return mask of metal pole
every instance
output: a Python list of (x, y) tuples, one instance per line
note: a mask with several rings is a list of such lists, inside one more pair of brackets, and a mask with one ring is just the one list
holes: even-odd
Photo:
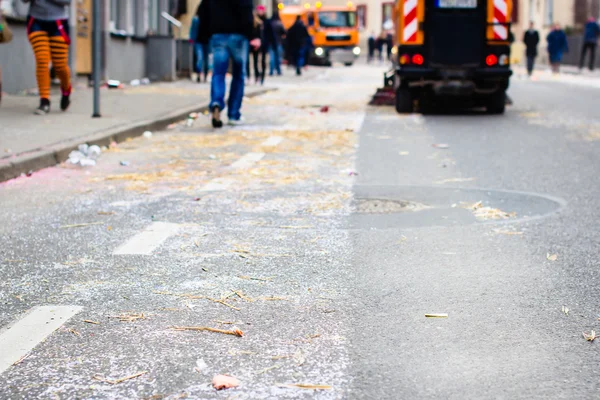
[(93, 22), (93, 46), (92, 50), (93, 68), (92, 74), (93, 76), (93, 113), (92, 117), (95, 118), (101, 117), (100, 110), (100, 96), (101, 62), (101, 52), (102, 40), (101, 31), (102, 33), (101, 24), (101, 0), (93, 0), (93, 6), (92, 16)]

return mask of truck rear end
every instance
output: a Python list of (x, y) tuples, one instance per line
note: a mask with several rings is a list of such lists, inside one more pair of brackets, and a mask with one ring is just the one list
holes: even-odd
[(512, 72), (510, 68), (510, 17), (512, 10), (512, 0), (398, 0), (396, 5), (397, 43), (395, 84), (396, 94), (396, 110), (401, 113), (412, 112), (416, 99), (422, 108), (433, 102), (449, 98), (454, 102), (458, 97), (473, 106), (485, 106), (490, 113), (503, 113), (505, 109), (506, 93)]

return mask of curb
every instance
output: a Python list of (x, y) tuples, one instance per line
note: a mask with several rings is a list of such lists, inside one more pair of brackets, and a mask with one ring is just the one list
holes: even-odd
[[(16, 157), (0, 160), (0, 183), (15, 178), (24, 173), (33, 172), (59, 164), (67, 160), (70, 152), (77, 149), (78, 145), (85, 143), (90, 145), (107, 146), (112, 142), (120, 143), (130, 138), (141, 136), (144, 131), (159, 131), (174, 123), (186, 118), (191, 112), (202, 113), (208, 110), (208, 106), (191, 106), (164, 115), (157, 119), (139, 121), (132, 124), (125, 125), (119, 128), (111, 129), (81, 137), (60, 142), (51, 146), (20, 154)], [(276, 89), (261, 89), (244, 95), (249, 98), (255, 97)]]

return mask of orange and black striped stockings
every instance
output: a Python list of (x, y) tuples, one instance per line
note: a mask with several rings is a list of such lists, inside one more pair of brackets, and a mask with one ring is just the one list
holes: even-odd
[(29, 40), (33, 49), (36, 61), (36, 74), (40, 98), (45, 99), (50, 99), (50, 76), (49, 65), (51, 61), (57, 76), (60, 80), (63, 94), (69, 94), (71, 90), (70, 71), (68, 63), (69, 45), (62, 36), (50, 36), (46, 31), (37, 31), (29, 34)]

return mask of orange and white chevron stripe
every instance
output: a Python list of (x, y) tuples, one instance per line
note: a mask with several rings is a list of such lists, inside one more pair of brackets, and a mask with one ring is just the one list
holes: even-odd
[[(509, 5), (507, 0), (493, 0), (493, 22), (496, 24), (505, 24), (509, 22)], [(493, 29), (494, 35), (494, 40), (508, 40), (508, 29), (506, 25), (494, 25)]]
[(403, 23), (402, 42), (408, 44), (415, 43), (417, 39), (418, 25), (418, 19), (417, 10), (418, 0), (407, 0), (404, 2), (403, 17)]

